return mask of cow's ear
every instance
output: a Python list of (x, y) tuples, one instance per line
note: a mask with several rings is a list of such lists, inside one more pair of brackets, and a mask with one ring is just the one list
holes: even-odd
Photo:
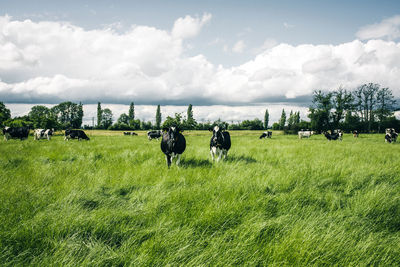
[(213, 130), (213, 128), (210, 127), (209, 130), (211, 133)]
[(164, 127), (162, 130), (163, 132), (167, 132), (169, 128), (168, 127)]

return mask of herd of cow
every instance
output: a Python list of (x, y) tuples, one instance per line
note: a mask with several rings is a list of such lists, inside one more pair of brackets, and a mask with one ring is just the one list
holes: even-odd
[[(172, 162), (173, 158), (177, 157), (176, 165), (179, 165), (181, 154), (186, 150), (186, 142), (185, 138), (182, 134), (182, 130), (177, 127), (168, 127), (161, 130), (149, 131), (147, 134), (149, 140), (162, 138), (161, 141), (161, 150), (165, 155), (168, 168), (169, 168)], [(222, 158), (226, 158), (231, 145), (230, 133), (216, 125), (215, 127), (208, 129), (213, 133), (210, 142), (210, 153), (213, 161), (217, 160), (218, 161)], [(4, 127), (3, 132), (4, 138), (6, 141), (12, 138), (22, 140), (28, 138), (29, 132), (29, 127)], [(83, 130), (76, 130), (66, 129), (64, 140), (76, 139), (81, 140), (90, 140)], [(33, 134), (34, 140), (45, 139), (50, 140), (54, 132), (54, 129), (35, 129)], [(324, 136), (329, 140), (342, 140), (343, 136), (343, 132), (340, 130), (336, 130), (329, 132), (323, 132)], [(394, 128), (386, 128), (385, 142), (391, 143), (396, 142), (398, 135)], [(309, 138), (315, 133), (312, 131), (306, 130), (300, 130), (298, 134), (299, 139), (305, 138)], [(272, 131), (266, 131), (258, 138), (272, 138)], [(357, 138), (360, 135), (356, 129), (353, 133), (353, 137)], [(137, 135), (135, 132), (124, 132), (124, 135)]]

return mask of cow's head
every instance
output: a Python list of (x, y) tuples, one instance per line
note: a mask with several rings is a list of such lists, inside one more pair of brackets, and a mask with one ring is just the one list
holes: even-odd
[(179, 127), (171, 126), (172, 127), (167, 127), (163, 128), (163, 132), (167, 134), (168, 138), (167, 137), (167, 142), (168, 146), (172, 146), (171, 147), (175, 146), (176, 143), (178, 139), (179, 134), (184, 130), (179, 129)]
[(223, 131), (225, 131), (218, 126), (214, 126), (214, 128), (211, 128), (208, 130), (213, 132), (213, 135), (211, 139), (214, 145), (219, 146), (223, 145), (224, 139)]

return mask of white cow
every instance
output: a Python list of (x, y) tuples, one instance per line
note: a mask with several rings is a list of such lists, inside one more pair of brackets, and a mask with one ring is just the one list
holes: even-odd
[(54, 129), (35, 129), (34, 132), (34, 140), (36, 140), (45, 139), (50, 140), (52, 135), (53, 135)]
[(299, 139), (306, 138), (310, 138), (311, 135), (315, 133), (312, 131), (304, 131), (302, 130), (298, 132)]

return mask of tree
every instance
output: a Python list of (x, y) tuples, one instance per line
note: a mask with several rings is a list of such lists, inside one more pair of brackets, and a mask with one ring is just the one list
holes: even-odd
[(179, 113), (175, 113), (175, 117), (173, 118), (169, 116), (168, 115), (162, 126), (164, 128), (174, 126), (174, 127), (178, 127), (182, 129), (183, 128), (182, 121), (182, 115)]
[(10, 119), (11, 119), (11, 113), (9, 109), (7, 108), (6, 107), (3, 102), (0, 102), (0, 127), (6, 126), (4, 124), (5, 120), (6, 121)]
[(135, 102), (131, 102), (130, 104), (128, 116), (129, 116), (129, 123), (131, 123), (135, 118), (134, 103)]
[(53, 112), (53, 113), (61, 127), (65, 129), (66, 128), (80, 128), (82, 123), (83, 113), (82, 103), (78, 105), (78, 104), (70, 102), (63, 102), (51, 108), (51, 112)]
[(97, 109), (97, 127), (100, 128), (102, 124), (102, 111), (101, 104), (102, 103), (98, 102)]
[(332, 106), (331, 100), (332, 96), (332, 93), (324, 93), (320, 90), (318, 91), (314, 91), (313, 95), (313, 99), (312, 101), (313, 105), (309, 109), (310, 113), (308, 116), (311, 121), (311, 128), (319, 132), (330, 129), (331, 127), (330, 118)]
[(377, 105), (376, 114), (379, 122), (378, 127), (378, 132), (382, 131), (381, 130), (381, 126), (382, 124), (388, 117), (393, 116), (393, 111), (395, 103), (396, 105), (396, 100), (394, 100), (394, 97), (391, 90), (388, 88), (383, 88), (379, 90), (378, 89), (376, 103)]
[(378, 84), (368, 83), (370, 84), (364, 84), (358, 87), (354, 92), (354, 96), (356, 100), (356, 107), (361, 117), (362, 122), (364, 123), (365, 129), (369, 132), (371, 131), (371, 127), (374, 120), (374, 112), (376, 108), (376, 93), (378, 92), (380, 85)]
[(289, 117), (287, 121), (288, 126), (288, 130), (292, 130), (294, 123), (295, 118), (294, 117), (293, 111), (291, 109), (291, 113), (290, 111)]
[(130, 119), (128, 115), (124, 113), (122, 113), (119, 118), (118, 117), (117, 123), (121, 124), (125, 124), (129, 125), (129, 123)]
[(281, 117), (279, 123), (279, 127), (282, 131), (284, 129), (286, 121), (286, 114), (284, 108), (282, 111)]
[(112, 125), (113, 119), (113, 115), (111, 110), (107, 108), (106, 108), (102, 110), (102, 114), (101, 125), (103, 128), (104, 129), (106, 129)]
[(269, 117), (269, 112), (267, 108), (264, 115), (264, 129), (268, 129)]
[(29, 119), (33, 124), (34, 129), (35, 128), (48, 129), (54, 128), (58, 128), (57, 121), (57, 117), (51, 109), (41, 105), (36, 105), (31, 108), (31, 110), (28, 115)]
[(193, 117), (193, 115), (192, 104), (189, 104), (187, 112), (187, 118), (185, 122), (184, 121), (185, 127), (185, 128), (191, 130), (191, 129), (195, 129), (197, 123)]
[(161, 123), (161, 116), (160, 105), (157, 106), (156, 117), (156, 129), (160, 129)]
[(349, 92), (340, 87), (337, 91), (333, 92), (332, 105), (333, 109), (335, 110), (332, 114), (332, 128), (337, 129), (339, 128), (339, 124), (342, 119), (343, 119), (346, 112), (351, 112), (353, 109), (353, 95)]

